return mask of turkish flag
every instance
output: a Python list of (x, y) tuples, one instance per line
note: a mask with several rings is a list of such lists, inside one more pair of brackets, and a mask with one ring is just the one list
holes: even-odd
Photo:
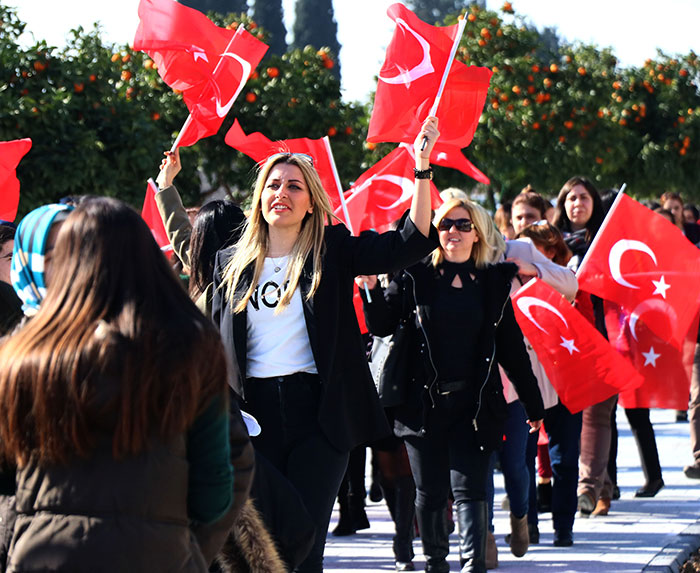
[(580, 288), (606, 300), (615, 302), (638, 317), (652, 308), (658, 311), (645, 314), (644, 322), (657, 336), (670, 341), (679, 349), (700, 306), (700, 250), (688, 241), (679, 229), (665, 218), (645, 207), (623, 193), (614, 204), (594, 240), (577, 274)]
[(430, 157), (430, 162), (433, 164), (452, 168), (458, 170), (479, 182), (486, 184), (490, 184), (490, 179), (465, 157), (460, 148), (453, 146), (441, 144), (439, 141), (434, 147)]
[[(664, 408), (678, 410), (686, 410), (688, 406), (691, 376), (698, 329), (698, 316), (693, 322), (680, 348), (656, 335), (641, 319), (617, 305), (606, 303), (605, 320), (611, 346), (630, 362), (643, 377), (644, 381), (640, 387), (620, 393), (620, 404), (626, 408)], [(654, 312), (653, 308), (647, 312)]]
[(172, 0), (141, 0), (138, 10), (140, 21), (133, 44), (134, 49), (147, 52), (154, 61), (163, 80), (173, 89), (181, 91), (191, 115), (180, 138), (179, 146), (191, 146), (202, 138), (215, 134), (251, 74), (262, 58), (268, 46), (250, 34), (241, 25), (234, 31), (218, 27), (200, 12)]
[[(407, 146), (399, 146), (362, 174), (345, 194), (346, 202), (351, 221), (353, 233), (358, 234), (362, 231), (372, 229), (380, 232), (387, 229), (393, 222), (398, 220), (410, 206), (415, 189), (414, 172), (415, 160), (412, 149)], [(438, 208), (442, 203), (437, 188), (430, 182), (432, 208)], [(336, 209), (335, 215), (342, 217), (342, 210)]]
[(143, 220), (145, 221), (158, 245), (168, 258), (172, 257), (173, 249), (169, 240), (161, 217), (155, 201), (155, 195), (157, 192), (157, 188), (153, 180), (149, 178), (141, 215)]
[(325, 191), (329, 197), (333, 210), (340, 206), (340, 194), (342, 190), (336, 174), (337, 173), (328, 138), (315, 139), (303, 138), (273, 141), (260, 132), (256, 132), (246, 135), (237, 118), (225, 137), (225, 141), (228, 145), (250, 157), (258, 163), (262, 163), (270, 156), (280, 152), (300, 153), (310, 155), (314, 161), (314, 166), (320, 178)]
[(20, 183), (16, 176), (16, 169), (20, 161), (23, 157), (30, 149), (32, 145), (32, 141), (28, 138), (23, 139), (0, 142), (0, 219), (10, 222), (14, 221), (17, 213), (19, 198)]
[(561, 401), (573, 414), (587, 407), (600, 402), (620, 392), (640, 387), (643, 380), (630, 363), (617, 353), (597, 330), (558, 292), (540, 279), (533, 279), (513, 294), (512, 301), (516, 319), (524, 335), (534, 349)]
[(486, 67), (467, 66), (456, 60), (450, 61), (450, 54), (459, 26), (436, 27), (425, 23), (403, 5), (398, 3), (390, 6), (386, 14), (396, 23), (395, 31), (387, 50), (385, 60), (378, 76), (378, 82), (367, 140), (371, 142), (413, 142), (433, 105), (445, 70), (450, 65), (450, 70), (436, 114), (439, 119), (440, 142), (462, 148), (467, 147), (471, 141), (484, 106), (492, 72)]

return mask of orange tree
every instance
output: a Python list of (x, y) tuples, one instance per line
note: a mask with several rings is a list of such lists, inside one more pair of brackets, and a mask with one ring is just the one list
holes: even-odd
[(624, 70), (611, 85), (612, 90), (609, 106), (604, 110), (611, 122), (621, 125), (632, 134), (629, 150), (629, 160), (621, 170), (626, 181), (630, 182), (632, 189), (640, 189), (649, 195), (658, 197), (665, 191), (674, 190), (695, 201), (700, 200), (700, 147), (700, 94), (698, 88), (700, 80), (700, 63), (696, 54), (691, 52), (685, 57), (671, 57), (660, 52), (656, 60), (647, 60), (643, 67)]
[[(30, 137), (34, 145), (17, 169), (21, 184), (20, 215), (39, 205), (68, 195), (93, 194), (117, 196), (140, 208), (147, 178), (156, 176), (163, 150), (169, 149), (188, 113), (181, 97), (162, 82), (149, 56), (126, 47), (103, 44), (98, 31), (74, 30), (66, 47), (60, 50), (43, 42), (22, 49), (17, 40), (25, 27), (13, 9), (0, 5), (0, 67), (7, 75), (0, 89), (0, 108), (9, 112), (0, 115), (0, 141)], [(187, 204), (199, 203), (203, 179), (207, 188), (223, 188), (240, 201), (249, 193), (253, 162), (225, 145), (223, 137), (236, 116), (247, 132), (260, 131), (272, 139), (330, 136), (340, 175), (345, 185), (357, 176), (362, 160), (366, 110), (361, 106), (341, 102), (338, 81), (330, 74), (335, 61), (329, 51), (306, 48), (264, 60), (247, 84), (218, 134), (182, 151), (184, 169), (177, 179)], [(263, 36), (256, 24), (243, 16), (228, 15), (228, 21), (242, 21), (250, 31)]]
[[(591, 176), (602, 186), (618, 185), (620, 170), (627, 160), (627, 144), (630, 134), (617, 123), (606, 120), (603, 110), (610, 104), (611, 83), (616, 73), (616, 59), (609, 50), (599, 50), (592, 46), (561, 44), (554, 49), (545, 49), (542, 35), (513, 14), (512, 5), (507, 2), (499, 13), (471, 5), (466, 12), (467, 26), (456, 57), (464, 63), (490, 67), (494, 73), (480, 125), (466, 154), (491, 178), (490, 194), (506, 198), (512, 196), (529, 183), (546, 196), (554, 195), (566, 179), (575, 174)], [(456, 21), (454, 16), (447, 23)]]

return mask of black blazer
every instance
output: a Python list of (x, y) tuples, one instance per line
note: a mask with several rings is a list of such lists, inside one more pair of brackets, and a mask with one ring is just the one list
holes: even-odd
[[(312, 257), (308, 257), (300, 282), (306, 324), (312, 351), (322, 386), (319, 419), (321, 429), (332, 444), (341, 451), (348, 451), (358, 445), (381, 438), (390, 433), (370, 372), (353, 304), (353, 280), (356, 275), (395, 272), (416, 262), (439, 246), (437, 231), (431, 226), (429, 239), (422, 235), (407, 216), (398, 229), (381, 234), (371, 233), (355, 237), (342, 225), (325, 227), (323, 264), (321, 281), (312, 300), (305, 299), (311, 285)], [(247, 312), (233, 314), (224, 297), (223, 289), (219, 288), (223, 271), (233, 252), (233, 247), (219, 252), (216, 257), (212, 318), (219, 327), (224, 346), (237, 363), (239, 376), (231, 381), (232, 388), (245, 401), (246, 376)], [(236, 291), (237, 296), (242, 295), (250, 284), (253, 270), (249, 266), (244, 272)]]

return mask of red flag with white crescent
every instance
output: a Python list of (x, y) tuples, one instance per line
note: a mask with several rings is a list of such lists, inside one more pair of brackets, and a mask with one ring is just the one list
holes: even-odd
[[(413, 150), (407, 146), (399, 146), (362, 174), (345, 194), (346, 203), (354, 232), (358, 233), (364, 230), (373, 229), (380, 232), (389, 228), (392, 223), (398, 220), (409, 207), (415, 190), (415, 180), (413, 171), (415, 164)], [(437, 188), (430, 182), (431, 202), (434, 209), (442, 204)], [(337, 209), (335, 214), (342, 218), (342, 211)]]
[(19, 163), (24, 156), (30, 149), (32, 145), (32, 141), (28, 138), (23, 139), (0, 142), (0, 219), (10, 222), (14, 221), (16, 216), (19, 202), (20, 183), (16, 175), (16, 169)]
[(635, 315), (617, 305), (605, 303), (605, 322), (611, 346), (630, 362), (644, 379), (643, 384), (635, 389), (620, 393), (620, 403), (625, 408), (664, 408), (678, 410), (686, 410), (688, 406), (692, 369), (698, 329), (697, 315), (680, 348), (673, 343), (656, 335), (643, 321), (647, 319), (647, 313), (664, 312), (663, 307), (659, 308), (653, 299), (649, 299), (649, 304), (645, 310), (644, 316)]
[[(616, 201), (588, 251), (577, 276), (581, 289), (618, 304), (629, 311), (634, 318), (645, 312), (644, 322), (656, 335), (680, 348), (693, 320), (700, 310), (700, 250), (687, 240), (680, 230), (664, 217), (652, 211), (623, 193)], [(651, 304), (656, 312), (648, 313)]]
[(147, 52), (154, 61), (163, 80), (172, 88), (181, 92), (191, 116), (179, 141), (180, 146), (191, 146), (200, 139), (216, 133), (243, 87), (269, 47), (249, 33), (241, 25), (236, 31), (218, 27), (202, 13), (172, 0), (141, 0), (138, 10), (140, 21), (133, 44), (134, 49)]
[[(370, 143), (387, 141), (412, 143), (431, 109), (438, 93), (443, 74), (449, 64), (452, 47), (458, 32), (459, 24), (443, 27), (432, 26), (422, 21), (412, 12), (402, 4), (396, 3), (389, 7), (387, 14), (396, 24), (395, 32), (387, 49), (384, 63), (379, 73), (376, 94), (367, 139)], [(468, 66), (454, 59), (451, 66), (436, 115), (440, 120), (440, 142), (461, 148), (467, 147), (472, 139), (485, 103), (492, 73), (487, 67)]]
[(523, 333), (534, 349), (561, 401), (573, 413), (580, 411), (586, 407), (600, 402), (616, 394), (639, 387), (644, 381), (628, 361), (618, 354), (588, 320), (583, 316), (557, 291), (540, 279), (533, 279), (511, 296), (516, 319)]

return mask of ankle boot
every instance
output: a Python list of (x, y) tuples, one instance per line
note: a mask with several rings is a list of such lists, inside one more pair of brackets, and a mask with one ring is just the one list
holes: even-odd
[(460, 565), (462, 573), (485, 573), (486, 569), (485, 557), (486, 553), (487, 525), (487, 501), (468, 501), (457, 504), (457, 510), (459, 530)]
[(492, 532), (488, 531), (487, 534), (486, 552), (485, 563), (486, 569), (494, 569), (498, 568), (498, 550), (494, 535)]
[(333, 536), (347, 536), (355, 534), (356, 531), (350, 510), (347, 496), (339, 497), (339, 519), (337, 524), (332, 533)]
[(425, 572), (442, 573), (446, 573), (450, 570), (446, 559), (449, 553), (449, 535), (446, 528), (445, 517), (445, 507), (431, 511), (424, 508), (416, 507), (416, 515), (424, 553), (426, 559)]
[(370, 525), (366, 513), (364, 495), (360, 495), (349, 493), (347, 497), (348, 503), (348, 507), (352, 522), (355, 532), (361, 530), (370, 528)]
[(527, 552), (529, 545), (529, 533), (527, 519), (527, 515), (520, 518), (518, 518), (511, 513), (510, 516), (511, 534), (509, 543), (510, 545), (511, 553), (516, 557), (522, 557)]

